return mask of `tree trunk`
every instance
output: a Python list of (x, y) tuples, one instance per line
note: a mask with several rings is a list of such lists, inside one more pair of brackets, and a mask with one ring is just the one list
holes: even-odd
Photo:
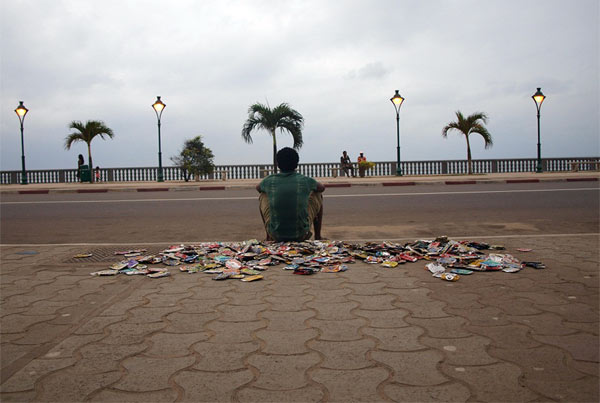
[(90, 183), (93, 183), (94, 181), (93, 169), (93, 165), (91, 153), (91, 144), (89, 143), (87, 143), (88, 147), (88, 157), (89, 161), (90, 179)]
[(472, 173), (472, 160), (471, 155), (470, 144), (468, 135), (466, 135), (467, 147), (467, 152), (468, 170), (468, 174), (471, 175)]
[(276, 158), (277, 152), (276, 136), (275, 129), (273, 129), (271, 135), (272, 133), (273, 143), (273, 161), (274, 171), (275, 175), (278, 171), (277, 160)]

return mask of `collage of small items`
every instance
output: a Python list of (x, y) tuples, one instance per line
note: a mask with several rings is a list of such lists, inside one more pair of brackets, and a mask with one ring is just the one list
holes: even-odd
[[(393, 268), (408, 262), (412, 263), (422, 260), (429, 262), (423, 267), (437, 278), (448, 281), (457, 281), (462, 276), (485, 271), (501, 271), (507, 273), (515, 273), (525, 268), (544, 269), (545, 265), (538, 261), (521, 261), (506, 253), (503, 246), (471, 241), (455, 241), (444, 236), (431, 240), (419, 240), (402, 245), (389, 242), (354, 244), (341, 241), (311, 241), (278, 243), (253, 240), (235, 243), (224, 243), (218, 242), (171, 246), (158, 255), (146, 255), (144, 249), (114, 252), (116, 256), (121, 256), (121, 260), (111, 265), (109, 269), (92, 272), (92, 276), (143, 275), (152, 278), (161, 278), (171, 275), (168, 266), (178, 267), (179, 271), (191, 274), (200, 273), (212, 275), (213, 280), (237, 279), (246, 282), (264, 279), (264, 272), (272, 266), (280, 265), (282, 269), (300, 275), (342, 272), (348, 270), (348, 265), (359, 261), (387, 268)], [(74, 257), (85, 259), (91, 254), (81, 254)], [(519, 252), (528, 252), (532, 249), (518, 248)]]

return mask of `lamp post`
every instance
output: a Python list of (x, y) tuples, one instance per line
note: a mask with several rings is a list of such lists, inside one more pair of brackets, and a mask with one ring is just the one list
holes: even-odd
[(28, 109), (23, 105), (23, 101), (20, 101), (19, 106), (15, 110), (15, 111), (19, 118), (20, 124), (21, 141), (22, 155), (21, 160), (22, 158), (22, 167), (21, 184), (25, 185), (28, 184), (26, 173), (25, 164), (24, 146), (23, 125), (24, 118), (28, 111)]
[(404, 99), (399, 93), (399, 90), (395, 90), (395, 94), (390, 100), (393, 104), (396, 112), (397, 134), (397, 168), (396, 175), (401, 176), (403, 175), (400, 163), (401, 159), (400, 156), (400, 144), (399, 121), (399, 111)]
[(161, 118), (162, 112), (166, 106), (161, 100), (161, 96), (157, 96), (157, 100), (155, 102), (152, 106), (156, 113), (158, 121), (158, 153), (159, 165), (157, 175), (157, 182), (164, 182), (163, 173), (162, 163), (161, 140), (161, 130), (160, 132), (161, 124)]
[(538, 87), (536, 93), (532, 97), (536, 105), (537, 113), (537, 156), (536, 173), (540, 173), (543, 172), (542, 168), (541, 153), (540, 130), (540, 110), (543, 102), (545, 98), (544, 94), (541, 91), (541, 87)]

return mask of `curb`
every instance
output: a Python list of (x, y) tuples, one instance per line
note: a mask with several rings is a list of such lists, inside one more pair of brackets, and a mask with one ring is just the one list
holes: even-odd
[[(582, 178), (551, 178), (497, 179), (466, 180), (424, 181), (404, 181), (352, 183), (348, 182), (338, 183), (334, 183), (322, 182), (326, 188), (345, 188), (359, 186), (381, 186), (385, 187), (394, 186), (444, 185), (450, 186), (456, 185), (496, 184), (500, 183), (511, 184), (530, 183), (553, 182), (599, 182), (599, 177), (586, 177)], [(202, 191), (220, 191), (232, 189), (255, 189), (255, 184), (250, 185), (230, 185), (208, 186), (199, 186), (153, 187), (131, 188), (122, 187), (114, 188), (80, 189), (43, 189), (21, 190), (0, 190), (0, 195), (5, 194), (37, 194), (90, 193), (129, 192), (147, 192)]]

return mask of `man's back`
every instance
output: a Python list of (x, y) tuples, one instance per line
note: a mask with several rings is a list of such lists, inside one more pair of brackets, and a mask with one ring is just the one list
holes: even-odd
[(316, 180), (293, 171), (288, 171), (268, 176), (259, 185), (260, 191), (265, 193), (269, 199), (270, 220), (268, 224), (268, 231), (276, 240), (283, 241), (305, 239), (310, 230), (310, 224), (308, 212), (308, 201), (311, 193), (317, 190), (318, 184)]

